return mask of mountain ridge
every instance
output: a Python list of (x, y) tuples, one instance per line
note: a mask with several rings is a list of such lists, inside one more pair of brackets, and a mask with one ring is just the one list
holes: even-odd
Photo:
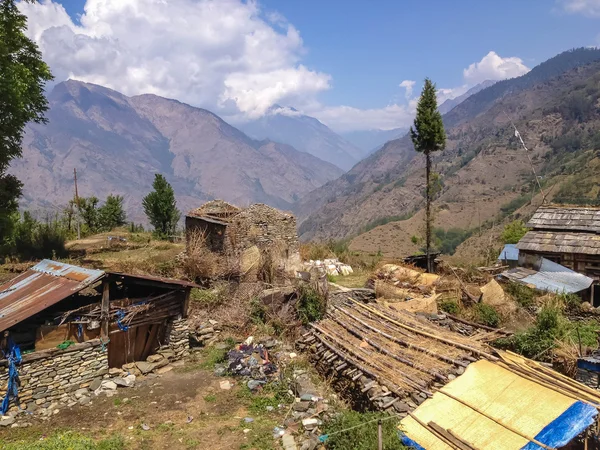
[(103, 197), (110, 193), (123, 195), (131, 220), (145, 221), (141, 205), (141, 197), (151, 190), (152, 173), (162, 172), (174, 187), (179, 205), (183, 211), (197, 206), (200, 202), (216, 197), (240, 204), (260, 202), (287, 209), (304, 194), (343, 173), (340, 169), (313, 156), (276, 142), (254, 140), (209, 111), (151, 94), (130, 97), (101, 86), (71, 80), (58, 84), (49, 95), (48, 125), (28, 125), (23, 143), (23, 157), (12, 164), (11, 172), (24, 182), (23, 206), (45, 210), (58, 208), (73, 197), (73, 169), (77, 168), (80, 195)]

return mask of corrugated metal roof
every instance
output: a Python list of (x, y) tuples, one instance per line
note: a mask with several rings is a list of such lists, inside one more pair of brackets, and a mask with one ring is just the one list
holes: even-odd
[(499, 261), (514, 261), (518, 260), (519, 256), (519, 251), (516, 246), (515, 244), (506, 244), (499, 257), (498, 258)]
[(84, 268), (49, 260), (43, 260), (32, 268), (0, 286), (0, 331), (3, 331), (18, 323), (76, 293), (105, 276), (103, 271)]
[(512, 281), (527, 285), (539, 290), (557, 293), (576, 293), (588, 289), (594, 281), (590, 278), (542, 257), (542, 263), (539, 271), (520, 267), (503, 272), (502, 276)]
[(582, 231), (600, 233), (600, 208), (584, 207), (569, 207), (543, 206), (538, 209), (526, 226), (534, 229), (561, 230)]
[(516, 246), (520, 250), (526, 250), (538, 252), (555, 253), (574, 253), (594, 255), (600, 255), (600, 235), (593, 233), (556, 232), (536, 231), (530, 231), (522, 238)]

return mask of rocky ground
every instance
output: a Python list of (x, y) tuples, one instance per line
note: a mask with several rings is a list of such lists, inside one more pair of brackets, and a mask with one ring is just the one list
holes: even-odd
[(164, 373), (150, 372), (136, 376), (129, 374), (103, 381), (97, 385), (76, 392), (77, 402), (46, 408), (47, 414), (31, 414), (24, 412), (5, 418), (0, 429), (0, 448), (30, 449), (33, 444), (72, 435), (97, 440), (118, 438), (116, 449), (189, 449), (202, 448), (225, 449), (273, 449), (277, 448), (311, 450), (317, 447), (321, 423), (333, 414), (336, 396), (325, 395), (326, 388), (320, 384), (311, 366), (291, 348), (273, 339), (263, 339), (261, 343), (237, 344), (229, 351), (233, 344), (232, 338), (192, 352), (186, 360)]

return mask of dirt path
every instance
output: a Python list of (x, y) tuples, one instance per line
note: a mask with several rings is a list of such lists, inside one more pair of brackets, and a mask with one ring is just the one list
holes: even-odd
[[(172, 371), (160, 377), (140, 381), (134, 388), (120, 388), (113, 397), (100, 396), (94, 398), (91, 404), (62, 410), (46, 422), (33, 421), (33, 427), (0, 430), (0, 444), (26, 438), (35, 440), (61, 430), (69, 430), (99, 439), (118, 434), (125, 439), (127, 449), (161, 449), (168, 448), (172, 450), (187, 449), (244, 449), (259, 448), (253, 442), (262, 441), (272, 428), (270, 421), (258, 420), (254, 423), (245, 423), (243, 419), (248, 413), (239, 385), (230, 390), (221, 390), (218, 383), (228, 378), (217, 378), (209, 371), (198, 369), (192, 371), (178, 372)], [(142, 424), (149, 426), (150, 430), (143, 430)], [(229, 379), (235, 383), (239, 380)]]

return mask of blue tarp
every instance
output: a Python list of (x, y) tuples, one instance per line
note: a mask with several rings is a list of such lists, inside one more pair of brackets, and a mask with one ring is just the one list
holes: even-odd
[[(562, 414), (547, 426), (539, 433), (535, 437), (536, 440), (552, 448), (557, 448), (565, 446), (573, 439), (592, 425), (597, 414), (597, 409), (589, 404), (580, 401), (576, 401)], [(540, 450), (543, 448), (538, 445), (531, 442), (521, 449), (523, 450)]]

